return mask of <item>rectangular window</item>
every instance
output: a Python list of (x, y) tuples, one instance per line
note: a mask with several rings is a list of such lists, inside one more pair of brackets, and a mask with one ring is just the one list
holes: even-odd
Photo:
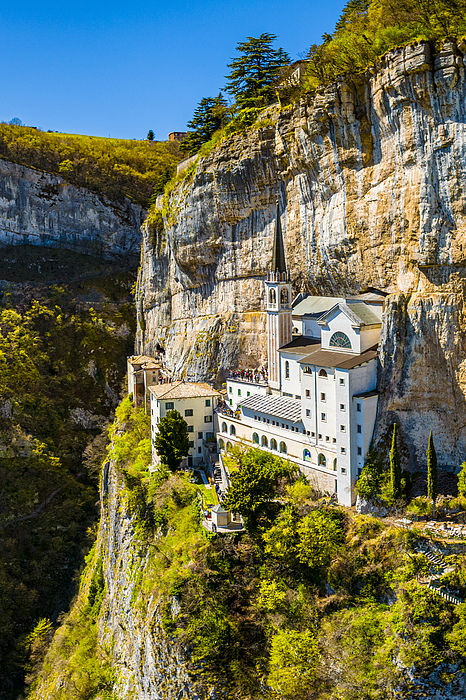
[(345, 432), (345, 425), (340, 425), (340, 430), (341, 432)]
[(295, 395), (295, 399), (300, 400), (301, 400), (301, 396), (299, 395)]
[(326, 420), (326, 413), (321, 413), (321, 420), (325, 422)]
[[(206, 399), (205, 401), (205, 405), (206, 407), (210, 407), (211, 405), (211, 401), (210, 399)], [(240, 390), (238, 393), (240, 394)]]
[(358, 456), (362, 456), (362, 449), (363, 448), (359, 447), (358, 446), (357, 451)]
[(340, 403), (340, 411), (345, 411), (345, 404)]
[(189, 446), (190, 448), (194, 447), (194, 441), (189, 441)]
[(233, 403), (232, 399), (229, 400), (230, 405), (234, 404)]
[(198, 439), (202, 439), (203, 437), (203, 432), (198, 432)]
[(238, 389), (238, 396), (241, 396), (241, 389)]
[(326, 442), (330, 442), (330, 437), (328, 436), (325, 437)]
[(345, 384), (345, 382), (344, 378), (340, 378), (339, 381), (340, 386), (344, 386)]
[(356, 404), (357, 412), (361, 412), (361, 404), (359, 403)]
[(194, 431), (194, 427), (189, 425), (187, 427), (187, 432), (189, 433), (193, 433)]
[(311, 390), (307, 389), (305, 391), (306, 398), (309, 398), (310, 396), (310, 391)]
[(233, 391), (232, 387), (230, 385), (229, 389), (229, 393), (232, 393)]
[(341, 454), (346, 454), (346, 448), (342, 447), (341, 448)]
[(360, 476), (362, 472), (362, 468), (358, 468), (358, 476)]
[(315, 439), (315, 432), (313, 431), (311, 431), (311, 437), (314, 437)]
[(357, 433), (362, 433), (362, 427), (359, 423), (357, 426)]
[(247, 396), (249, 397), (250, 396), (250, 392), (248, 390), (247, 392)]
[(173, 410), (174, 408), (174, 402), (166, 402), (165, 405), (165, 410)]
[(321, 440), (322, 438), (322, 434), (318, 434), (318, 439)]
[(311, 414), (310, 409), (306, 409), (306, 416), (309, 417), (310, 417)]
[(211, 423), (212, 421), (212, 416), (210, 415), (206, 416), (204, 416), (204, 422), (207, 423)]
[(346, 468), (341, 468), (341, 472), (342, 474), (346, 474)]
[(202, 453), (202, 448), (200, 445), (198, 448), (198, 453)]
[(326, 401), (326, 395), (325, 393), (321, 393), (321, 401), (324, 402)]
[(336, 437), (332, 438), (332, 442), (335, 443), (336, 443), (336, 438), (334, 438)]
[[(206, 439), (213, 439), (214, 437), (214, 433), (212, 432), (206, 432)], [(202, 436), (202, 433), (201, 434)]]
[(186, 409), (185, 412), (185, 417), (192, 416), (193, 416), (193, 409)]

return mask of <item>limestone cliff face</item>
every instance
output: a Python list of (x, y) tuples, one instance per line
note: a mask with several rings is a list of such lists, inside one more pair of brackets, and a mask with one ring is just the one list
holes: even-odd
[(177, 373), (220, 380), (228, 366), (265, 361), (262, 282), (271, 258), (275, 200), (280, 199), (287, 258), (295, 292), (342, 293), (373, 286), (390, 292), (381, 349), (384, 397), (379, 418), (379, 436), (395, 417), (406, 434), (413, 467), (425, 461), (426, 438), (430, 425), (437, 431), (439, 460), (444, 465), (457, 465), (466, 454), (464, 427), (466, 423), (463, 332), (464, 267), (466, 262), (466, 102), (465, 59), (459, 47), (449, 42), (435, 57), (427, 43), (394, 50), (362, 78), (336, 84), (280, 112), (272, 107), (264, 117), (262, 128), (231, 137), (197, 163), (173, 191), (164, 212), (164, 233), (147, 226), (144, 234), (138, 300), (140, 323), (139, 347), (149, 353), (157, 344), (167, 349), (167, 364)]
[(127, 200), (123, 203), (112, 202), (85, 189), (72, 186), (59, 176), (36, 170), (0, 159), (0, 247), (24, 244), (66, 249), (109, 259), (127, 257), (131, 264), (137, 263), (141, 236), (140, 228), (145, 213), (143, 209)]

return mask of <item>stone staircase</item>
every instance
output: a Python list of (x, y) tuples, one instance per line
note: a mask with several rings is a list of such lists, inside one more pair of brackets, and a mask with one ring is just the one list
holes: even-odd
[(425, 540), (417, 544), (416, 551), (423, 554), (437, 571), (430, 576), (426, 584), (429, 589), (435, 592), (450, 603), (457, 605), (464, 603), (464, 600), (453, 594), (447, 590), (441, 587), (440, 579), (445, 574), (455, 570), (455, 566), (447, 566), (442, 553), (440, 549), (434, 544)]

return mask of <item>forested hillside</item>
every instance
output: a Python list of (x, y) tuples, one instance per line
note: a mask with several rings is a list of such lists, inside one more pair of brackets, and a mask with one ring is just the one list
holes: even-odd
[[(52, 259), (41, 269), (41, 250), (26, 247), (8, 251), (2, 263), (0, 277), (24, 279), (21, 283), (3, 281), (0, 287), (0, 479), (2, 484), (0, 502), (0, 610), (0, 697), (4, 700), (16, 697), (22, 687), (28, 648), (24, 641), (41, 618), (55, 619), (68, 605), (74, 589), (74, 577), (92, 540), (85, 534), (96, 518), (97, 473), (106, 441), (106, 426), (118, 401), (125, 369), (125, 357), (133, 350), (134, 320), (130, 291), (135, 272), (113, 269), (109, 263), (100, 265), (88, 257), (54, 251), (46, 256)], [(50, 278), (61, 279), (61, 283), (52, 283)], [(86, 270), (88, 279), (78, 278)]]
[(0, 123), (0, 157), (10, 161), (52, 173), (58, 173), (72, 184), (83, 187), (117, 201), (127, 197), (147, 209), (152, 195), (162, 191), (165, 184), (176, 171), (176, 165), (179, 159), (177, 143), (116, 139), (46, 132), (28, 127)]

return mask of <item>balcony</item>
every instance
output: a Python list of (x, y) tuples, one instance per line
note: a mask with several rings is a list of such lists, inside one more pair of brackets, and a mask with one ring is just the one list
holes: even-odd
[(261, 368), (261, 370), (255, 369), (246, 369), (240, 370), (230, 371), (228, 378), (235, 381), (244, 382), (250, 384), (254, 384), (264, 386), (268, 386), (268, 373), (265, 368)]

